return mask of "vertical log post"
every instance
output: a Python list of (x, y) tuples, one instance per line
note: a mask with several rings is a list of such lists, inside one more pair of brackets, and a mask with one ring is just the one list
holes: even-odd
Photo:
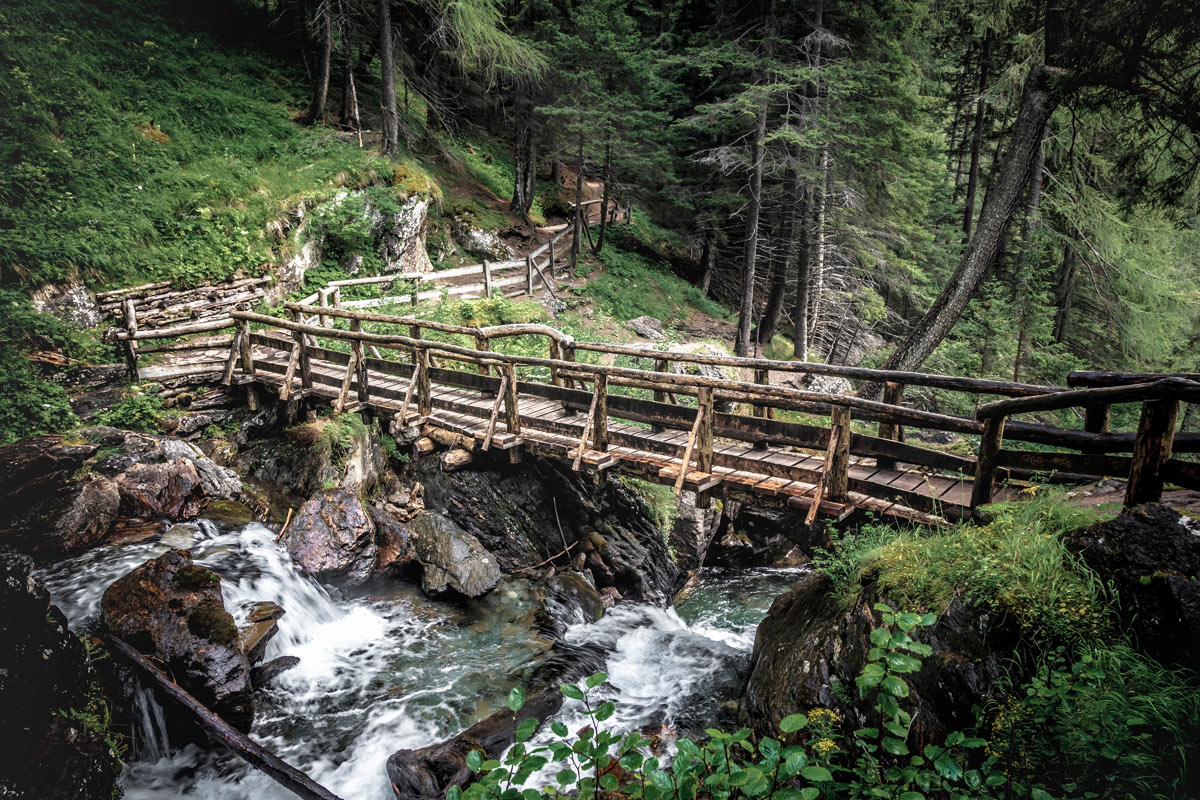
[(547, 271), (550, 277), (554, 278), (555, 256), (555, 240), (553, 236), (548, 244), (548, 257), (549, 259), (547, 267)]
[(1003, 416), (988, 418), (984, 423), (984, 427), (981, 437), (971, 501), (971, 510), (991, 502), (995, 480), (998, 454), (1002, 446), (1005, 420)]
[(337, 286), (333, 288), (331, 295), (331, 306), (336, 309), (341, 309), (340, 294), (341, 286)]
[[(664, 373), (668, 372), (669, 366), (669, 361), (664, 358), (654, 358), (653, 370), (657, 373)], [(655, 389), (653, 392), (653, 400), (656, 402), (667, 402), (667, 392), (662, 389)], [(651, 426), (652, 433), (659, 433), (665, 430), (665, 426), (655, 424)]]
[(410, 304), (413, 310), (415, 311), (418, 305), (422, 280), (419, 276), (413, 278), (413, 284), (410, 296)]
[[(325, 308), (329, 307), (329, 297), (330, 293), (328, 289), (322, 289), (318, 291), (319, 301), (319, 305), (321, 308)], [(319, 327), (330, 327), (330, 320), (327, 315), (319, 314)]]
[(836, 436), (835, 446), (830, 449), (826, 467), (826, 485), (827, 497), (834, 501), (842, 501), (846, 499), (848, 491), (848, 477), (851, 432), (850, 427), (851, 417), (850, 408), (836, 405), (831, 407), (831, 436)]
[(490, 298), (492, 294), (492, 282), (490, 265), (487, 259), (482, 260), (482, 268), (484, 284), (484, 298)]
[(607, 450), (608, 444), (607, 411), (607, 390), (608, 378), (606, 374), (596, 373), (594, 382), (597, 401), (592, 431), (592, 444), (594, 449), (603, 452)]
[[(409, 329), (409, 334), (410, 338), (420, 340), (422, 339), (422, 328), (413, 324)], [(419, 354), (418, 349), (414, 348), (412, 352), (412, 363), (414, 367), (414, 375), (419, 359)]]
[[(766, 405), (753, 404), (752, 417), (767, 419), (772, 416), (770, 407)], [(761, 385), (765, 385), (769, 384), (769, 370), (763, 369), (754, 369), (754, 383)], [(757, 450), (763, 450), (767, 448), (769, 443), (765, 438), (757, 439), (753, 444), (753, 448)]]
[(702, 473), (711, 474), (713, 467), (713, 433), (714, 391), (712, 387), (703, 386), (698, 388), (698, 408), (697, 412), (701, 417), (697, 432), (696, 446), (698, 471)]
[(520, 430), (520, 423), (518, 403), (517, 378), (515, 364), (510, 362), (505, 364), (504, 369), (506, 378), (504, 399), (506, 428), (510, 434), (518, 434)]
[[(252, 377), (255, 373), (255, 369), (252, 352), (251, 333), (248, 321), (242, 320), (239, 324), (240, 332), (239, 343), (242, 371), (244, 375)], [(257, 411), (259, 407), (257, 390), (253, 383), (249, 383), (246, 388), (247, 392), (247, 406), (252, 411)]]
[(1148, 400), (1143, 403), (1134, 445), (1132, 460), (1124, 504), (1128, 507), (1161, 500), (1164, 481), (1161, 476), (1161, 469), (1171, 456), (1179, 404), (1177, 400)]
[[(576, 362), (576, 350), (574, 344), (562, 344), (562, 359), (567, 362)], [(562, 384), (564, 388), (574, 388), (574, 381), (569, 378), (562, 378)], [(564, 411), (570, 415), (576, 412), (570, 407), (565, 399), (562, 403)]]
[(1111, 406), (1107, 404), (1100, 404), (1085, 406), (1085, 417), (1084, 428), (1086, 432), (1094, 434), (1101, 434), (1109, 432), (1111, 417)]
[[(475, 336), (475, 348), (482, 356), (490, 352), (490, 341), (484, 336), (477, 334)], [(485, 364), (481, 363), (478, 366), (478, 374), (481, 376), (487, 376), (491, 374), (490, 367)], [(486, 397), (492, 396), (493, 393), (485, 389), (481, 389), (481, 396)]]
[(222, 384), (229, 387), (232, 383), (233, 374), (238, 360), (240, 356), (240, 349), (242, 332), (240, 324), (236, 329), (231, 341), (230, 351), (227, 358), (222, 377)]
[[(362, 403), (367, 403), (369, 399), (368, 372), (364, 350), (364, 345), (361, 339), (355, 339), (352, 344), (353, 355), (356, 365), (358, 386), (357, 391), (358, 400)], [(350, 328), (352, 332), (361, 333), (362, 328), (360, 319), (354, 318), (351, 322)]]
[[(883, 402), (896, 406), (902, 405), (903, 395), (906, 386), (902, 383), (886, 382), (883, 397)], [(903, 427), (896, 423), (880, 422), (878, 429), (878, 438), (896, 441), (903, 441)], [(877, 466), (884, 469), (896, 469), (896, 463), (894, 458), (879, 456), (876, 460)]]
[(125, 348), (125, 355), (131, 381), (135, 382), (139, 380), (138, 365), (138, 347), (135, 337), (137, 330), (137, 322), (135, 305), (133, 299), (126, 299), (123, 305), (123, 317), (128, 336)]
[(526, 266), (526, 295), (532, 295), (534, 290), (533, 279), (533, 275), (534, 273), (532, 256), (527, 254), (525, 258)]
[[(307, 348), (307, 341), (305, 335), (297, 331), (293, 331), (293, 337), (299, 348), (299, 366), (301, 377), (301, 384), (304, 390), (310, 390), (313, 384), (310, 357)], [(292, 311), (293, 322), (301, 323), (301, 315), (299, 311)]]
[[(551, 337), (549, 340), (549, 358), (553, 361), (558, 361), (562, 360), (562, 348), (560, 342), (556, 339)], [(562, 384), (558, 375), (558, 367), (551, 364), (550, 371), (550, 378), (551, 384), (557, 387), (561, 386)]]
[(418, 411), (423, 417), (432, 414), (432, 401), (429, 371), (429, 352), (426, 348), (422, 347), (413, 353), (417, 361), (417, 387)]

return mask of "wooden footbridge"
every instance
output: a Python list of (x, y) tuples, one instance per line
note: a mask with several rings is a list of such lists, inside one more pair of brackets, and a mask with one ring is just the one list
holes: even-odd
[[(702, 506), (712, 495), (801, 511), (810, 524), (817, 515), (842, 520), (857, 510), (932, 525), (967, 516), (979, 506), (1005, 498), (1028, 477), (1078, 483), (1102, 476), (1129, 478), (1127, 504), (1157, 499), (1165, 482), (1200, 489), (1200, 465), (1171, 455), (1200, 452), (1200, 434), (1174, 434), (1179, 401), (1200, 402), (1200, 376), (1082, 375), (1083, 388), (1069, 389), (949, 376), (676, 352), (578, 341), (547, 325), (513, 325), (473, 328), (347, 309), (288, 303), (289, 320), (238, 310), (231, 314), (237, 325), (223, 368), (223, 382), (246, 386), (251, 405), (265, 388), (286, 401), (323, 397), (339, 411), (365, 410), (389, 421), (395, 431), (424, 425), (471, 449), (507, 451), (515, 461), (525, 451), (550, 456), (597, 475), (609, 469), (696, 492)], [(973, 419), (905, 407), (906, 386), (1005, 398), (978, 406)], [(780, 386), (780, 378), (818, 373), (885, 384), (884, 401)], [(978, 459), (905, 440), (906, 427), (981, 437)], [(1009, 419), (1015, 415), (1067, 408), (1087, 410), (1084, 431)], [(1142, 403), (1141, 423), (1136, 433), (1109, 433), (1107, 408), (1114, 403)], [(544, 357), (497, 352), (497, 343), (521, 336), (523, 353), (543, 348)], [(720, 368), (721, 377), (695, 373), (701, 365)], [(1005, 448), (1005, 441), (1038, 446), (1036, 450)]]

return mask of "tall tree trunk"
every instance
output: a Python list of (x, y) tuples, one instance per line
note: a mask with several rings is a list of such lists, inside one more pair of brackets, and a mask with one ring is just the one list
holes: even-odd
[[(1032, 67), (1024, 86), (1020, 108), (994, 187), (985, 200), (977, 228), (957, 268), (938, 298), (884, 364), (885, 369), (916, 370), (922, 365), (957, 321), (994, 260), (1019, 205), (1036, 163), (1044, 129), (1058, 102), (1050, 86), (1048, 69), (1039, 65)], [(879, 386), (870, 386), (871, 394), (878, 393)], [(867, 387), (863, 387), (863, 396), (868, 396)]]
[(514, 163), (515, 168), (513, 196), (510, 205), (511, 214), (527, 217), (531, 208), (536, 189), (536, 140), (533, 124), (533, 103), (527, 92), (522, 90), (518, 100), (516, 143)]
[(757, 328), (755, 338), (760, 345), (769, 344), (774, 337), (781, 319), (788, 280), (795, 257), (795, 226), (797, 213), (800, 203), (800, 184), (793, 157), (789, 159), (784, 179), (787, 208), (779, 236), (779, 243), (773, 261), (767, 303)]
[(610, 200), (612, 177), (611, 146), (611, 133), (606, 140), (605, 147), (604, 186), (601, 205), (601, 217), (599, 233), (594, 251), (597, 255), (603, 250), (609, 214), (608, 207)]
[(306, 122), (313, 123), (323, 120), (327, 103), (330, 78), (333, 41), (332, 32), (331, 10), (329, 0), (325, 0), (318, 5), (318, 21), (321, 37), (321, 49), (317, 59), (316, 70), (313, 75), (313, 84), (311, 101), (304, 117)]
[(1029, 305), (1031, 301), (1029, 289), (1034, 258), (1033, 247), (1034, 240), (1040, 221), (1040, 204), (1042, 193), (1045, 162), (1045, 144), (1049, 134), (1049, 124), (1043, 130), (1042, 143), (1038, 150), (1030, 185), (1029, 209), (1022, 232), (1022, 251), (1018, 269), (1016, 299), (1018, 339), (1014, 362), (1013, 381), (1020, 381), (1021, 370), (1028, 346), (1029, 330)]
[(809, 244), (810, 234), (810, 209), (813, 191), (812, 187), (805, 187), (802, 191), (799, 213), (800, 224), (798, 232), (797, 253), (797, 260), (793, 314), (795, 328), (793, 350), (793, 358), (802, 361), (808, 361), (809, 318), (810, 262)]
[(582, 199), (583, 195), (584, 143), (584, 135), (581, 129), (579, 136), (577, 162), (577, 174), (575, 192), (575, 203), (572, 242), (570, 256), (570, 265), (573, 271), (577, 264), (581, 245), (583, 214)]
[(702, 294), (707, 296), (710, 288), (715, 258), (714, 247), (715, 231), (710, 223), (704, 228), (702, 251), (701, 250), (699, 276), (697, 282), (697, 287)]
[(827, 147), (822, 151), (820, 173), (812, 204), (814, 209), (812, 233), (810, 239), (810, 282), (809, 301), (810, 307), (808, 332), (810, 348), (814, 346), (821, 315), (826, 263), (826, 223), (831, 157)]
[(971, 236), (975, 213), (976, 198), (981, 158), (983, 132), (987, 106), (985, 95), (988, 83), (988, 68), (991, 44), (991, 30), (985, 34), (980, 61), (978, 93), (973, 134), (963, 221), (964, 241), (968, 241)]
[(768, 106), (765, 96), (759, 105), (754, 138), (751, 150), (751, 170), (743, 258), (742, 295), (735, 347), (735, 355), (746, 356), (750, 355), (751, 329), (755, 300), (755, 276), (764, 165), (763, 141), (765, 137)]
[(1075, 248), (1071, 242), (1067, 242), (1064, 248), (1063, 257), (1058, 272), (1055, 289), (1055, 302), (1056, 310), (1052, 335), (1054, 342), (1061, 345), (1066, 339), (1068, 318), (1070, 309), (1072, 290), (1078, 262), (1078, 258)]
[(382, 87), (382, 128), (381, 151), (382, 155), (393, 158), (398, 152), (398, 120), (391, 18), (390, 0), (379, 0), (379, 46), (381, 65)]

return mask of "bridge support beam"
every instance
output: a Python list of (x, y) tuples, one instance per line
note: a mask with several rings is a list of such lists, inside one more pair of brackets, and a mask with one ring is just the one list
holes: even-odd
[(1005, 418), (1001, 416), (988, 418), (984, 424), (976, 466), (975, 478), (971, 497), (970, 508), (974, 510), (991, 502), (999, 453), (1002, 445), (1005, 423)]
[(1158, 502), (1161, 498), (1164, 482), (1161, 470), (1171, 456), (1179, 404), (1178, 400), (1152, 400), (1143, 402), (1134, 448), (1124, 504), (1129, 507), (1148, 502)]

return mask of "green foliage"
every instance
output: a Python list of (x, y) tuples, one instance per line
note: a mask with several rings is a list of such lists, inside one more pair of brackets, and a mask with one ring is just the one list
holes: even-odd
[(134, 393), (128, 395), (108, 409), (97, 412), (93, 420), (98, 424), (147, 433), (158, 433), (163, 431), (165, 421), (176, 412), (165, 408), (159, 398), (151, 394)]
[(669, 536), (674, 520), (678, 514), (677, 500), (672, 487), (656, 483), (632, 476), (619, 476), (622, 483), (634, 490), (644, 501), (652, 519), (664, 536)]
[(583, 290), (584, 295), (593, 299), (603, 312), (619, 320), (626, 320), (645, 315), (655, 317), (667, 324), (683, 321), (696, 310), (722, 318), (726, 316), (726, 310), (707, 298), (694, 287), (668, 271), (655, 267), (643, 256), (612, 246), (607, 246), (600, 257), (605, 270), (587, 283)]
[[(446, 800), (535, 800), (540, 797), (575, 797), (586, 800), (602, 796), (620, 796), (644, 800), (674, 800), (766, 798), (773, 800), (817, 800), (821, 798), (889, 798), (893, 800), (1027, 798), (1034, 800), (1098, 797), (1095, 788), (1126, 788), (1142, 783), (1078, 770), (1104, 762), (1122, 767), (1139, 763), (1134, 753), (1152, 737), (1138, 740), (1137, 727), (1154, 724), (1116, 704), (1105, 711), (1087, 710), (1082, 721), (1071, 720), (1074, 704), (1099, 681), (1106, 676), (1093, 658), (1085, 657), (1068, 670), (1058, 669), (1049, 680), (1039, 674), (1027, 687), (1030, 706), (1025, 718), (1035, 727), (1040, 710), (1064, 731), (1078, 735), (1074, 742), (1054, 742), (1044, 761), (1029, 761), (1029, 769), (1014, 770), (1012, 759), (983, 738), (952, 731), (941, 745), (930, 744), (915, 753), (909, 742), (914, 716), (905, 707), (912, 690), (909, 683), (933, 649), (916, 638), (917, 629), (934, 624), (935, 615), (898, 612), (886, 604), (875, 605), (881, 624), (871, 632), (867, 662), (855, 680), (861, 700), (872, 708), (869, 726), (848, 731), (839, 713), (821, 708), (789, 715), (778, 722), (779, 736), (754, 737), (748, 728), (731, 733), (711, 727), (704, 742), (681, 738), (670, 764), (648, 750), (653, 742), (636, 732), (619, 735), (601, 725), (615, 714), (615, 705), (598, 694), (608, 676), (602, 672), (560, 688), (567, 700), (579, 703), (591, 723), (572, 735), (561, 721), (549, 724), (554, 738), (542, 745), (529, 744), (540, 725), (535, 718), (520, 716), (526, 694), (516, 687), (507, 700), (514, 719), (515, 744), (500, 758), (490, 758), (478, 749), (468, 753), (467, 764), (477, 776), (464, 790), (452, 785)], [(1055, 765), (1055, 758), (1072, 754), (1081, 761), (1070, 769), (1048, 774), (1039, 768)], [(1175, 694), (1175, 705), (1187, 711), (1171, 720), (1177, 724), (1193, 714), (1198, 701)], [(535, 789), (523, 788), (534, 775), (553, 770), (555, 783)], [(1154, 704), (1162, 695), (1135, 697), (1133, 704)], [(1134, 731), (1133, 744), (1120, 737)]]
[(857, 561), (864, 571), (864, 579), (873, 579), (883, 595), (909, 607), (941, 611), (958, 589), (966, 589), (971, 599), (1015, 614), (1025, 628), (1037, 636), (1047, 636), (1058, 641), (1078, 641), (1113, 632), (1113, 594), (1065, 548), (1060, 534), (1097, 520), (1096, 512), (1067, 504), (1060, 495), (1045, 492), (1024, 501), (995, 507), (996, 519), (989, 525), (963, 524), (944, 531), (926, 533), (916, 530), (897, 533), (892, 542), (880, 537), (881, 546), (825, 558), (835, 580), (846, 586), (853, 571), (852, 561)]

